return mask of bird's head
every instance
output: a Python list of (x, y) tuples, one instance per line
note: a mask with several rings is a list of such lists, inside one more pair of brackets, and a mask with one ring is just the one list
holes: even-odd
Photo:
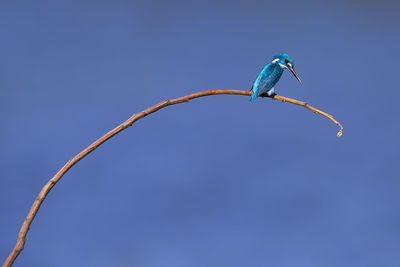
[(278, 55), (274, 56), (272, 63), (279, 64), (280, 66), (281, 67), (285, 69), (289, 69), (293, 74), (299, 82), (301, 82), (300, 78), (294, 68), (294, 64), (292, 59), (289, 56), (289, 55), (281, 53), (282, 54), (276, 54)]

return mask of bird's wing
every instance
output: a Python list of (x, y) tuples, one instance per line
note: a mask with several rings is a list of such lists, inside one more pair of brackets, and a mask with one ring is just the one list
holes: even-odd
[(265, 66), (258, 76), (253, 85), (252, 89), (254, 94), (257, 95), (258, 95), (269, 90), (271, 86), (271, 72), (272, 74), (274, 68), (273, 64), (269, 64)]

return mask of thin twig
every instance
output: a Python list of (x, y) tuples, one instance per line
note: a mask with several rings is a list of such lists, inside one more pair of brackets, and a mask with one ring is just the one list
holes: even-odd
[(274, 99), (279, 100), (283, 102), (290, 102), (290, 103), (305, 107), (315, 113), (320, 114), (328, 118), (334, 123), (340, 127), (340, 129), (338, 133), (337, 134), (338, 137), (342, 136), (342, 133), (343, 129), (342, 125), (329, 114), (328, 114), (309, 105), (308, 103), (285, 97), (277, 95), (276, 96), (275, 94)]
[[(67, 162), (48, 182), (42, 189), (33, 204), (22, 226), (18, 235), (17, 242), (15, 246), (4, 263), (2, 267), (8, 267), (12, 265), (24, 247), (26, 240), (26, 236), (29, 230), (30, 226), (36, 215), (41, 205), (48, 194), (53, 187), (63, 176), (67, 171), (82, 159), (112, 137), (132, 125), (136, 121), (167, 106), (173, 105), (190, 101), (188, 100), (211, 95), (223, 95), (227, 94), (236, 95), (245, 95), (250, 96), (252, 92), (237, 90), (208, 90), (169, 100), (166, 100), (133, 115), (127, 120), (101, 137)], [(314, 112), (322, 115), (328, 118), (340, 127), (340, 130), (337, 136), (340, 136), (343, 128), (339, 122), (335, 120), (332, 116), (309, 105), (307, 103), (277, 95), (275, 95), (274, 99), (302, 106)]]

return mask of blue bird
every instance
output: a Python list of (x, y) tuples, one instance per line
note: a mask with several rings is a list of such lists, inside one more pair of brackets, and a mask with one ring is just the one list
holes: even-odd
[(292, 59), (286, 54), (278, 54), (273, 58), (272, 62), (265, 66), (260, 73), (256, 79), (251, 89), (252, 93), (250, 101), (254, 101), (258, 96), (263, 97), (272, 97), (275, 95), (274, 88), (276, 84), (279, 80), (282, 74), (284, 69), (289, 69), (300, 83), (301, 81), (298, 75), (294, 69), (294, 65)]

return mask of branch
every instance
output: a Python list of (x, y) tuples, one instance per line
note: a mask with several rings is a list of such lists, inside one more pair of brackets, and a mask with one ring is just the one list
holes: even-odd
[[(169, 100), (166, 100), (155, 105), (131, 116), (129, 119), (107, 133), (68, 161), (48, 182), (42, 189), (33, 204), (22, 226), (18, 235), (17, 242), (15, 246), (4, 263), (2, 267), (8, 267), (12, 265), (24, 247), (26, 240), (26, 236), (29, 230), (31, 224), (44, 200), (50, 191), (54, 186), (64, 175), (69, 169), (109, 139), (127, 128), (140, 119), (165, 107), (189, 101), (189, 100), (210, 95), (221, 95), (225, 94), (236, 95), (243, 95), (250, 96), (252, 92), (237, 90), (208, 90)], [(293, 104), (302, 106), (312, 111), (312, 112), (320, 114), (328, 118), (341, 128), (337, 135), (341, 137), (343, 128), (339, 122), (335, 120), (332, 116), (309, 105), (307, 103), (277, 95), (275, 95), (274, 99), (284, 102), (289, 102)]]
[(315, 113), (325, 116), (338, 126), (341, 128), (337, 134), (338, 137), (342, 136), (343, 128), (341, 124), (330, 115), (309, 105), (308, 103), (285, 97), (277, 95), (276, 96), (275, 94), (274, 99), (279, 100), (283, 102), (288, 102), (297, 105), (302, 106), (310, 110)]

